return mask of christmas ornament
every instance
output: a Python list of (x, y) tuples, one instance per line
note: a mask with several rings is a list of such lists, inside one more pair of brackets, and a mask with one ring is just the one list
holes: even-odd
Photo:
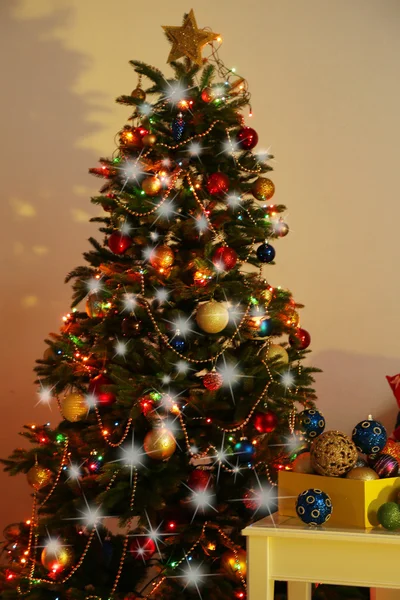
[(298, 516), (304, 523), (314, 525), (322, 525), (330, 519), (332, 512), (332, 503), (330, 497), (324, 492), (318, 489), (307, 489), (298, 496), (296, 504), (296, 511)]
[(270, 344), (267, 350), (263, 356), (264, 359), (269, 360), (275, 360), (275, 366), (280, 366), (289, 364), (289, 357), (286, 349), (281, 346), (277, 344)]
[(180, 110), (185, 111), (193, 109), (194, 105), (194, 100), (192, 99), (188, 99), (184, 98), (177, 103), (177, 106)]
[(311, 465), (311, 458), (309, 452), (303, 452), (297, 455), (292, 464), (292, 468), (293, 472), (310, 474), (315, 473)]
[(188, 58), (201, 67), (203, 63), (201, 52), (204, 46), (219, 38), (219, 34), (203, 29), (198, 29), (193, 9), (184, 17), (183, 26), (162, 26), (168, 39), (172, 43), (172, 47), (167, 62), (172, 62), (184, 56)]
[(188, 480), (188, 486), (191, 490), (200, 491), (207, 489), (210, 485), (212, 478), (211, 472), (197, 468), (190, 473)]
[(212, 278), (212, 272), (206, 269), (201, 269), (203, 270), (197, 270), (193, 275), (193, 283), (198, 287), (205, 287), (209, 282)]
[(269, 263), (273, 261), (275, 256), (275, 249), (269, 244), (265, 242), (258, 247), (256, 251), (257, 256), (261, 263)]
[(362, 458), (358, 458), (357, 462), (355, 464), (354, 468), (360, 467), (364, 467), (368, 466), (368, 465), (367, 461)]
[(377, 512), (377, 519), (380, 524), (386, 529), (391, 530), (395, 530), (400, 528), (400, 507), (397, 503), (393, 502), (386, 502), (380, 506)]
[(146, 134), (142, 139), (143, 145), (149, 147), (156, 145), (157, 139), (156, 135), (152, 134), (148, 133), (150, 134)]
[(152, 197), (157, 195), (160, 191), (162, 187), (162, 184), (160, 180), (157, 176), (150, 176), (143, 179), (143, 180), (141, 184), (142, 189), (146, 194), (147, 195)]
[(238, 133), (236, 139), (240, 148), (244, 150), (251, 150), (257, 145), (258, 141), (258, 135), (256, 131), (252, 128), (248, 127), (243, 127)]
[(261, 434), (269, 433), (273, 432), (276, 428), (278, 423), (278, 419), (276, 415), (271, 411), (267, 411), (266, 413), (256, 412), (254, 416), (253, 424), (256, 430)]
[(103, 291), (92, 291), (88, 296), (86, 302), (86, 311), (87, 315), (91, 318), (101, 318), (105, 316), (111, 306), (111, 304), (107, 299)]
[(203, 378), (203, 384), (206, 389), (210, 391), (216, 391), (220, 389), (223, 383), (223, 379), (222, 375), (214, 370), (205, 375)]
[(76, 422), (85, 418), (88, 414), (88, 406), (86, 401), (85, 396), (79, 393), (73, 392), (74, 393), (67, 394), (62, 401), (62, 408), (61, 406), (62, 413), (65, 419), (71, 422)]
[(119, 255), (123, 254), (126, 250), (130, 248), (132, 244), (132, 238), (129, 236), (117, 231), (114, 231), (107, 240), (108, 246), (113, 253)]
[(141, 101), (144, 101), (146, 98), (146, 94), (143, 89), (138, 86), (131, 92), (131, 97)]
[(238, 462), (242, 464), (251, 462), (255, 454), (255, 448), (253, 444), (246, 439), (242, 439), (234, 445), (234, 453), (236, 456)]
[(300, 319), (298, 312), (292, 307), (288, 307), (285, 312), (281, 317), (283, 324), (287, 326), (292, 328), (297, 327), (298, 324)]
[(289, 338), (289, 342), (290, 346), (298, 350), (304, 350), (309, 347), (311, 341), (311, 337), (309, 333), (305, 330), (301, 328), (297, 328), (295, 331), (290, 333)]
[(219, 271), (228, 271), (234, 268), (237, 262), (238, 257), (236, 251), (226, 246), (224, 246), (217, 249), (214, 253), (212, 257), (212, 261)]
[(387, 439), (387, 434), (383, 425), (379, 422), (370, 418), (361, 422), (356, 425), (352, 433), (352, 439), (359, 451), (367, 455), (379, 453), (385, 446)]
[(278, 237), (285, 237), (289, 232), (289, 226), (280, 218), (278, 221), (273, 223), (273, 233)]
[(259, 177), (252, 186), (251, 191), (253, 195), (257, 200), (264, 201), (269, 200), (273, 196), (275, 191), (275, 187), (273, 183), (269, 178)]
[(186, 343), (185, 339), (181, 336), (179, 335), (175, 335), (169, 342), (173, 349), (181, 353), (186, 349)]
[(156, 544), (154, 540), (149, 537), (139, 536), (135, 538), (130, 546), (130, 551), (134, 557), (134, 558), (144, 560), (149, 560), (153, 555), (156, 551)]
[(155, 460), (166, 460), (172, 456), (176, 448), (176, 442), (172, 433), (166, 427), (160, 426), (162, 427), (156, 427), (147, 433), (144, 439), (143, 447), (146, 453), (151, 458)]
[(183, 135), (185, 128), (185, 122), (182, 113), (178, 113), (178, 114), (172, 123), (171, 129), (174, 140), (178, 142), (180, 141)]
[(388, 439), (386, 443), (386, 444), (382, 450), (382, 454), (387, 454), (393, 456), (397, 461), (400, 465), (400, 443), (395, 441), (396, 440)]
[(320, 412), (315, 409), (307, 409), (298, 414), (298, 421), (300, 430), (306, 439), (311, 440), (317, 437), (324, 431), (325, 427), (325, 420), (323, 416)]
[(272, 299), (273, 295), (273, 288), (269, 287), (266, 288), (266, 289), (261, 292), (260, 297), (263, 302), (265, 306), (268, 306), (270, 303)]
[(400, 407), (400, 373), (394, 376), (386, 376), (386, 378), (389, 384), (396, 399), (399, 409)]
[(258, 498), (257, 497), (257, 492), (253, 489), (251, 489), (246, 491), (243, 497), (243, 503), (246, 508), (251, 511), (257, 511), (260, 507), (260, 503)]
[(221, 565), (229, 579), (236, 581), (246, 578), (247, 571), (246, 554), (244, 550), (240, 548), (235, 551), (231, 550), (224, 552), (221, 558)]
[(272, 321), (269, 317), (265, 316), (250, 316), (245, 319), (243, 326), (243, 334), (247, 337), (251, 339), (258, 340), (263, 339), (268, 336), (272, 334)]
[(375, 480), (379, 479), (378, 474), (372, 469), (368, 467), (362, 466), (364, 467), (355, 467), (349, 471), (346, 475), (346, 479), (360, 480), (364, 481)]
[(125, 317), (121, 323), (121, 328), (122, 332), (125, 337), (135, 337), (140, 336), (143, 330), (143, 321), (134, 317)]
[(207, 87), (203, 89), (201, 93), (201, 99), (206, 103), (210, 103), (214, 99), (214, 95), (211, 88), (209, 87)]
[(99, 375), (92, 379), (89, 384), (88, 389), (88, 393), (94, 395), (99, 404), (103, 406), (109, 406), (116, 401), (116, 397), (114, 392), (104, 390), (105, 386), (113, 385), (113, 381), (103, 374), (99, 374)]
[(357, 450), (353, 441), (344, 433), (337, 431), (327, 431), (318, 436), (313, 442), (311, 446), (311, 463), (313, 468), (318, 474), (322, 475), (338, 477), (346, 473), (353, 468), (358, 458)]
[(63, 546), (56, 542), (52, 543), (50, 542), (43, 550), (41, 554), (41, 562), (44, 568), (54, 573), (58, 573), (72, 565), (74, 558), (71, 546)]
[(399, 464), (395, 458), (387, 454), (378, 454), (374, 459), (370, 461), (370, 465), (379, 476), (380, 478), (397, 477), (399, 470)]
[(142, 148), (143, 144), (142, 140), (142, 136), (137, 128), (133, 128), (127, 127), (121, 131), (119, 135), (120, 145), (123, 147), (138, 150)]
[(174, 252), (168, 245), (162, 245), (155, 248), (152, 253), (150, 257), (150, 261), (151, 266), (155, 268), (164, 270), (169, 268), (173, 265), (174, 261)]
[(219, 172), (215, 172), (210, 175), (207, 180), (206, 185), (207, 190), (210, 195), (218, 195), (227, 193), (229, 189), (230, 182), (228, 177), (226, 174)]
[(45, 468), (37, 464), (31, 467), (27, 473), (27, 483), (37, 491), (47, 486), (50, 482), (52, 477), (52, 473), (50, 469)]
[(201, 329), (207, 333), (213, 334), (221, 332), (226, 326), (229, 320), (229, 313), (225, 306), (222, 303), (214, 301), (210, 301), (200, 305), (197, 310), (196, 315), (196, 322)]

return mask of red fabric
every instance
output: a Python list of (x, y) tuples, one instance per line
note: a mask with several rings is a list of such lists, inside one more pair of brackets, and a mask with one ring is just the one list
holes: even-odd
[(396, 399), (397, 403), (400, 409), (400, 374), (398, 374), (394, 376), (386, 376), (386, 378), (389, 384)]

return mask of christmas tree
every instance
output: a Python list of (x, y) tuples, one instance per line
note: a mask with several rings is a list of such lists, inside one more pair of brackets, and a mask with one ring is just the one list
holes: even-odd
[(51, 334), (44, 357), (36, 365), (41, 402), (57, 401), (61, 417), (58, 427), (27, 425), (21, 434), (31, 443), (28, 449), (18, 449), (3, 463), (12, 476), (23, 471), (34, 491), (32, 513), (27, 521), (6, 527), (4, 549), (9, 563), (2, 569), (2, 598), (69, 600), (210, 598), (228, 600), (246, 597), (246, 545), (240, 531), (251, 522), (275, 511), (277, 475), (301, 449), (301, 438), (296, 435), (296, 416), (301, 409), (314, 407), (313, 368), (303, 364), (311, 336), (299, 325), (299, 306), (288, 290), (267, 283), (275, 255), (274, 240), (289, 233), (282, 216), (285, 206), (273, 203), (274, 185), (269, 176), (271, 155), (253, 150), (259, 141), (256, 131), (244, 124), (250, 101), (247, 81), (223, 64), (218, 54), (221, 38), (208, 29), (198, 29), (192, 10), (178, 27), (163, 27), (172, 47), (168, 60), (175, 76), (167, 79), (158, 69), (135, 60), (131, 63), (139, 79), (136, 89), (116, 101), (130, 108), (128, 122), (117, 135), (117, 150), (90, 171), (104, 180), (100, 194), (91, 200), (105, 211), (92, 221), (99, 222), (103, 240), (89, 239), (92, 249), (85, 254), (86, 265), (75, 268), (66, 278), (73, 283), (72, 307), (58, 334)]

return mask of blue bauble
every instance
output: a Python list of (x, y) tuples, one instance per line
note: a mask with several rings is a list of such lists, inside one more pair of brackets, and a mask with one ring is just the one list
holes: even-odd
[(247, 440), (241, 440), (235, 444), (234, 449), (234, 453), (239, 463), (247, 463), (251, 462), (254, 456), (255, 452), (255, 447)]
[(318, 411), (314, 409), (306, 409), (299, 414), (298, 417), (301, 432), (305, 438), (311, 440), (315, 438), (323, 432), (325, 428), (325, 420), (322, 414)]
[(271, 245), (267, 243), (263, 243), (258, 247), (256, 252), (257, 254), (258, 259), (263, 263), (269, 263), (273, 261), (275, 256), (275, 250)]
[(317, 525), (321, 525), (328, 521), (332, 513), (332, 503), (330, 497), (324, 492), (318, 489), (307, 489), (298, 496), (296, 504), (296, 510), (297, 514), (302, 521), (307, 524)]
[(182, 336), (176, 335), (170, 340), (170, 344), (175, 350), (179, 352), (183, 352), (186, 348), (186, 342), (184, 338)]
[(384, 426), (380, 422), (373, 420), (366, 420), (357, 424), (354, 429), (352, 435), (352, 439), (359, 451), (367, 455), (379, 453), (385, 446), (387, 439), (387, 434)]
[(180, 141), (183, 135), (183, 134), (185, 127), (185, 122), (182, 116), (178, 115), (174, 120), (172, 124), (172, 135), (175, 141)]

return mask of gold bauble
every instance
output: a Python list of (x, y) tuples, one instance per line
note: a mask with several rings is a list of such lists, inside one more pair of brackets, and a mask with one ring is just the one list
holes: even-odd
[(228, 578), (236, 582), (241, 581), (241, 576), (246, 579), (247, 569), (246, 556), (246, 552), (241, 549), (236, 550), (236, 554), (231, 550), (224, 552), (221, 558), (221, 565), (226, 573)]
[(289, 327), (293, 327), (295, 328), (299, 325), (300, 319), (300, 317), (297, 311), (293, 308), (289, 308), (282, 314), (281, 318), (284, 324)]
[(83, 419), (87, 416), (88, 412), (88, 406), (85, 399), (84, 395), (77, 393), (73, 392), (65, 396), (62, 402), (62, 413), (65, 419), (71, 422), (76, 422)]
[(346, 475), (346, 479), (360, 480), (364, 481), (375, 480), (379, 479), (379, 475), (372, 469), (368, 467), (355, 467), (349, 471)]
[(270, 360), (274, 359), (278, 364), (289, 364), (289, 357), (286, 349), (281, 346), (277, 344), (270, 344), (263, 356), (266, 360)]
[(315, 473), (311, 465), (311, 461), (310, 452), (303, 452), (297, 456), (294, 460), (292, 464), (292, 468), (293, 472), (310, 474)]
[(152, 267), (159, 269), (167, 269), (171, 267), (174, 262), (174, 252), (168, 245), (162, 245), (155, 248), (150, 257), (149, 261)]
[(27, 478), (28, 484), (32, 487), (37, 491), (47, 486), (50, 482), (52, 477), (52, 473), (50, 469), (45, 468), (37, 464), (35, 464), (27, 473)]
[(131, 93), (131, 97), (139, 100), (144, 101), (146, 98), (146, 94), (143, 89), (141, 89), (138, 85)]
[(156, 427), (145, 435), (143, 446), (146, 453), (151, 458), (157, 460), (165, 460), (171, 457), (176, 448), (176, 442), (172, 433), (166, 427)]
[(201, 329), (207, 333), (218, 333), (224, 329), (228, 323), (229, 319), (229, 313), (225, 306), (222, 303), (214, 301), (209, 301), (199, 306), (196, 313), (196, 322)]
[(311, 464), (313, 468), (318, 474), (322, 475), (338, 477), (350, 471), (355, 465), (358, 459), (358, 453), (354, 442), (345, 434), (341, 432), (333, 430), (334, 431), (327, 431), (318, 436), (313, 442), (311, 448)]
[(73, 562), (73, 552), (71, 547), (67, 546), (61, 546), (57, 547), (57, 544), (54, 544), (54, 549), (51, 544), (50, 547), (45, 547), (41, 554), (41, 562), (44, 567), (49, 571), (56, 573), (60, 572), (70, 566)]
[(143, 145), (146, 146), (152, 146), (156, 143), (157, 139), (156, 135), (152, 134), (148, 133), (150, 134), (146, 134), (142, 139)]
[(157, 176), (149, 176), (151, 177), (146, 177), (142, 182), (141, 186), (143, 191), (149, 196), (156, 196), (160, 191), (162, 187), (162, 184), (160, 180)]
[(274, 195), (275, 189), (274, 183), (270, 179), (263, 177), (259, 177), (253, 184), (251, 190), (252, 194), (257, 200), (264, 201), (269, 200)]
[(111, 303), (107, 299), (103, 292), (97, 291), (92, 291), (88, 296), (86, 302), (86, 311), (87, 315), (91, 318), (100, 318), (104, 317), (111, 306)]

